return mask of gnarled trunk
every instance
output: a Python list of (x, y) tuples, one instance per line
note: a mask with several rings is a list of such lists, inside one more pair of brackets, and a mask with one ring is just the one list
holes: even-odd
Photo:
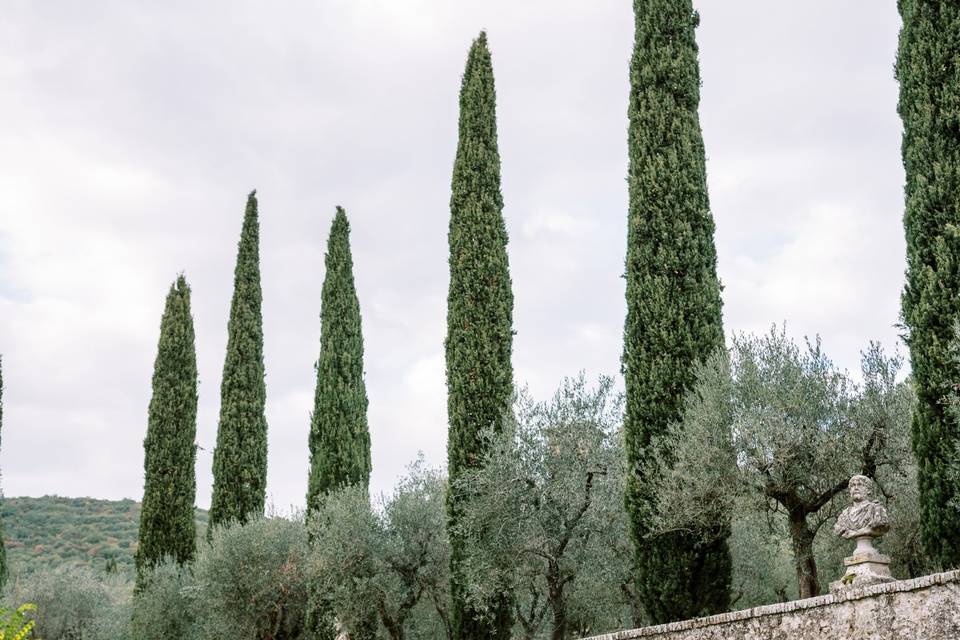
[(568, 626), (567, 605), (563, 590), (566, 582), (561, 575), (559, 564), (556, 560), (550, 560), (548, 564), (547, 572), (548, 592), (548, 598), (553, 620), (551, 635), (551, 640), (566, 640), (568, 636)]
[(817, 596), (820, 592), (816, 561), (813, 551), (813, 546), (815, 531), (810, 528), (806, 518), (807, 514), (803, 511), (794, 511), (789, 514), (790, 533), (793, 547), (794, 559), (798, 584), (799, 598), (803, 599)]

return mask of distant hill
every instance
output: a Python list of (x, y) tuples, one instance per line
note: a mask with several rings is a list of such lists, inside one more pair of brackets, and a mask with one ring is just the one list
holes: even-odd
[[(133, 573), (141, 504), (132, 500), (111, 501), (88, 498), (67, 498), (55, 496), (45, 496), (40, 498), (23, 497), (2, 499), (2, 514), (8, 562), (12, 574), (27, 572), (35, 568), (51, 568), (59, 565), (86, 566), (92, 569), (105, 571), (109, 568), (126, 573)], [(208, 518), (207, 512), (197, 509), (198, 537), (204, 534)]]

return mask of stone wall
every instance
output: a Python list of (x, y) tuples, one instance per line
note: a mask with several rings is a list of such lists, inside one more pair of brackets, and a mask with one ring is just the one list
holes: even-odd
[(628, 640), (638, 638), (669, 640), (810, 640), (820, 639), (843, 640), (960, 640), (960, 570), (909, 580), (892, 582), (819, 597), (760, 607), (703, 618), (596, 636), (590, 640)]

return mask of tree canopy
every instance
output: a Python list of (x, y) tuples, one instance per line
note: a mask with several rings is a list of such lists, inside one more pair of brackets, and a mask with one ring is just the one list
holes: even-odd
[(190, 288), (182, 273), (172, 285), (167, 296), (160, 329), (160, 335), (152, 382), (153, 391), (149, 406), (147, 432), (144, 442), (144, 493), (141, 511), (137, 552), (135, 558), (140, 584), (150, 569), (169, 556), (181, 564), (191, 562), (196, 552), (196, 530), (194, 507), (196, 489), (195, 468), (196, 451), (197, 375), (194, 329), (190, 306)]
[(267, 426), (265, 414), (266, 395), (261, 304), (262, 300), (259, 258), (259, 221), (256, 191), (249, 194), (245, 211), (234, 275), (234, 289), (227, 329), (228, 339), (221, 386), (221, 407), (213, 465), (214, 481), (208, 535), (212, 535), (213, 527), (232, 521), (243, 522), (263, 514), (266, 496), (267, 464)]
[(699, 531), (705, 523), (744, 512), (768, 512), (785, 518), (794, 557), (800, 598), (818, 595), (820, 586), (814, 549), (815, 535), (838, 512), (850, 477), (860, 473), (877, 479), (891, 491), (895, 486), (891, 477), (903, 473), (902, 462), (908, 455), (905, 438), (913, 404), (912, 386), (896, 379), (901, 363), (899, 358), (886, 356), (877, 343), (869, 346), (862, 358), (862, 382), (856, 382), (847, 372), (838, 370), (822, 349), (818, 339), (801, 347), (776, 328), (764, 336), (736, 336), (731, 352), (719, 351), (697, 370), (697, 385), (688, 394), (684, 416), (654, 445), (670, 460), (658, 484), (659, 530)]

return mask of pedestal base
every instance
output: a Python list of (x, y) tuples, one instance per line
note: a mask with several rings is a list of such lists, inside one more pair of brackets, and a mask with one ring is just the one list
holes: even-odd
[(845, 575), (839, 580), (831, 583), (830, 588), (831, 593), (836, 593), (846, 590), (894, 581), (889, 568), (890, 557), (877, 553), (857, 553), (844, 559), (844, 563), (847, 568)]

